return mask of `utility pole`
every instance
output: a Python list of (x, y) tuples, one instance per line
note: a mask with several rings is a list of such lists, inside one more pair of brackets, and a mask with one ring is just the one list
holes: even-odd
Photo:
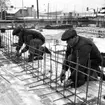
[(23, 22), (23, 26), (25, 29), (25, 25), (24, 16), (24, 4), (23, 0), (22, 1), (22, 12)]
[(24, 7), (23, 0), (22, 1), (22, 16), (24, 19)]
[(36, 0), (37, 2), (37, 17), (39, 20), (39, 5), (38, 0)]
[(49, 2), (48, 4), (48, 20), (49, 18)]
[(0, 5), (1, 9), (0, 7), (1, 11), (1, 17), (0, 17), (2, 21), (2, 4)]
[(1, 13), (1, 17), (0, 17), (2, 21), (3, 16), (2, 15), (4, 10), (3, 6), (4, 8), (3, 4), (4, 5), (2, 1), (0, 0), (0, 5)]

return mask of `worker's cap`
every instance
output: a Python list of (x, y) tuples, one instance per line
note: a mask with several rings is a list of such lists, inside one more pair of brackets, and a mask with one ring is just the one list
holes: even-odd
[(12, 33), (13, 37), (15, 35), (19, 36), (18, 35), (23, 28), (20, 26), (19, 26), (15, 28)]
[(65, 31), (62, 35), (61, 40), (63, 41), (67, 41), (67, 40), (76, 36), (77, 36), (77, 32), (73, 29), (69, 29)]

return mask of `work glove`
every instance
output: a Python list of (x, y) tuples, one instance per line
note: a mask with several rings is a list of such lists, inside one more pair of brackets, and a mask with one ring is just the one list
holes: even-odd
[(18, 57), (20, 57), (22, 53), (19, 53), (17, 50), (16, 55), (16, 57), (20, 58)]
[(74, 84), (72, 80), (70, 79), (69, 79), (65, 81), (64, 84), (64, 88), (73, 87), (74, 87)]
[(63, 69), (60, 75), (60, 79), (61, 83), (65, 80), (66, 77), (65, 72)]

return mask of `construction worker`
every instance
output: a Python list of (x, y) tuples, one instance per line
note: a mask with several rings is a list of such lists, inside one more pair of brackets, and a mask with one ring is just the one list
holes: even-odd
[[(19, 37), (18, 44), (16, 48), (16, 56), (19, 56), (17, 57), (21, 56), (21, 54), (27, 51), (28, 49), (29, 51), (29, 47), (33, 47), (33, 46), (32, 42), (36, 41), (32, 39), (37, 39), (41, 40), (38, 42), (37, 40), (36, 43), (37, 41), (39, 46), (37, 47), (41, 47), (45, 42), (45, 37), (40, 33), (34, 30), (24, 29), (25, 28), (18, 26), (20, 27), (18, 27), (14, 29), (12, 34), (18, 36)], [(30, 53), (28, 60), (29, 62), (32, 61), (33, 57), (31, 53), (30, 52), (30, 51), (28, 52)], [(21, 50), (21, 53), (20, 50), (24, 43), (25, 43), (26, 46)], [(39, 43), (40, 41), (40, 45)]]
[[(71, 74), (68, 79), (65, 83), (64, 87), (69, 87), (69, 86), (73, 87), (77, 86), (78, 87), (82, 85), (86, 82), (88, 77), (87, 74), (89, 73), (89, 69), (85, 67), (88, 67), (90, 62), (90, 68), (95, 69), (93, 70), (90, 69), (90, 74), (89, 74), (90, 76), (89, 81), (94, 80), (92, 77), (96, 78), (97, 81), (98, 76), (99, 77), (101, 78), (100, 74), (102, 73), (102, 77), (104, 77), (101, 79), (105, 80), (105, 74), (104, 76), (103, 71), (100, 70), (99, 66), (101, 65), (102, 61), (102, 57), (100, 53), (100, 52), (96, 46), (90, 39), (77, 35), (76, 29), (75, 31), (72, 27), (72, 29), (66, 30), (62, 35), (61, 39), (62, 41), (66, 41), (67, 43), (67, 48), (64, 61), (63, 63), (62, 70), (60, 76), (61, 83), (64, 79), (65, 80), (66, 75), (65, 75), (67, 70), (70, 69)], [(77, 68), (77, 64), (76, 63), (80, 64), (78, 66), (78, 70)], [(76, 72), (76, 68), (77, 70)]]
[(28, 62), (30, 62), (34, 60), (39, 60), (43, 59), (43, 54), (46, 53), (51, 54), (51, 53), (46, 46), (42, 46), (42, 41), (40, 39), (34, 38), (36, 39), (32, 39), (30, 42), (29, 53), (30, 53), (29, 57)]

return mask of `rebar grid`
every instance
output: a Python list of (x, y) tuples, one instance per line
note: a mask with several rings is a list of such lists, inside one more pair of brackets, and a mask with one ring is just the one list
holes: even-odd
[[(89, 59), (88, 63), (88, 67), (84, 67), (84, 66), (79, 64), (79, 60), (77, 55), (77, 63), (71, 61), (67, 61), (76, 65), (76, 68), (71, 68), (76, 71), (76, 76), (75, 81), (76, 79), (74, 91), (70, 88), (72, 87), (65, 88), (60, 82), (60, 74), (62, 67), (63, 59), (64, 61), (65, 50), (58, 51), (56, 47), (58, 46), (56, 45), (54, 45), (54, 50), (50, 49), (50, 50), (52, 54), (50, 55), (44, 54), (43, 56), (43, 60), (37, 60), (30, 63), (29, 64), (26, 60), (28, 56), (27, 57), (27, 53), (22, 54), (22, 57), (18, 58), (16, 58), (14, 54), (15, 54), (15, 48), (12, 44), (17, 42), (17, 38), (12, 36), (11, 29), (10, 31), (5, 33), (6, 34), (2, 34), (3, 38), (3, 43), (5, 46), (4, 50), (3, 51), (10, 60), (13, 61), (23, 68), (23, 72), (28, 75), (30, 75), (30, 78), (26, 78), (22, 80), (22, 81), (34, 79), (34, 81), (24, 85), (27, 86), (31, 89), (28, 91), (32, 91), (36, 89), (36, 87), (44, 85), (46, 85), (51, 88), (55, 92), (51, 92), (41, 95), (50, 95), (54, 93), (58, 93), (62, 96), (59, 98), (52, 101), (57, 101), (63, 99), (69, 100), (68, 101), (69, 103), (73, 103), (75, 104), (79, 103), (80, 105), (84, 104), (85, 105), (91, 105), (92, 101), (93, 100), (89, 99), (89, 79), (90, 77), (94, 79), (99, 82), (98, 94), (97, 94), (96, 98), (98, 99), (97, 101), (97, 105), (101, 105), (102, 91), (102, 79), (98, 79), (89, 75), (90, 73), (90, 71), (99, 72), (93, 69), (92, 69), (90, 64), (91, 62)], [(87, 76), (87, 82), (85, 88), (87, 89), (83, 90), (81, 89), (80, 93), (79, 91), (78, 93), (78, 89), (76, 85), (77, 84), (77, 80), (78, 72), (81, 72), (82, 74)], [(83, 67), (83, 68), (88, 70), (88, 73), (85, 73), (79, 70), (78, 71), (79, 66)], [(81, 93), (85, 93), (85, 97), (83, 98), (82, 99), (80, 95)], [(70, 74), (70, 73), (69, 71), (67, 74), (67, 78)], [(16, 76), (22, 76), (24, 75), (19, 73), (20, 74)], [(103, 68), (100, 69), (103, 71)], [(33, 48), (36, 50), (38, 49)], [(69, 65), (65, 65), (68, 66), (69, 68)], [(102, 76), (101, 72), (100, 75)], [(94, 81), (93, 84), (95, 84)], [(65, 80), (64, 83), (65, 85)], [(77, 54), (78, 56), (78, 53)]]

